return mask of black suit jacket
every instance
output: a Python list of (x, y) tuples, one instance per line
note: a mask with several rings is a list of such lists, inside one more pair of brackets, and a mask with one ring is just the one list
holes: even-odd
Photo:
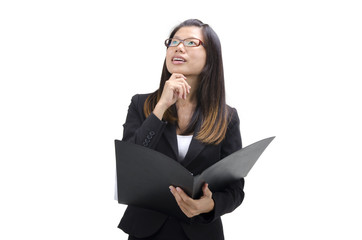
[[(142, 94), (133, 96), (128, 112), (124, 128), (123, 141), (129, 141), (158, 151), (176, 160), (177, 162), (178, 149), (175, 125), (159, 120), (153, 113), (146, 118), (143, 112), (144, 103), (149, 94)], [(222, 225), (220, 217), (224, 214), (232, 211), (242, 203), (244, 196), (244, 178), (231, 184), (221, 192), (213, 192), (212, 197), (215, 203), (214, 211), (191, 218), (187, 221), (179, 220), (186, 234), (191, 240), (195, 239), (200, 240), (217, 240), (224, 239)], [(230, 117), (227, 131), (225, 139), (219, 145), (207, 145), (193, 138), (188, 151), (184, 159), (181, 164), (195, 175), (199, 174), (205, 169), (212, 165), (221, 159), (238, 150), (242, 147), (239, 125), (239, 119), (236, 110), (229, 107)], [(131, 206), (128, 206), (120, 223), (118, 228), (131, 235), (141, 238), (150, 236), (159, 230), (168, 217), (162, 213), (154, 211)], [(211, 191), (213, 186), (209, 186)], [(198, 129), (196, 128), (195, 135)]]

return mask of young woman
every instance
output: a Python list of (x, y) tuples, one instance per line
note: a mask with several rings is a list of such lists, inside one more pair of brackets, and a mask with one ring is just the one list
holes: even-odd
[[(210, 26), (195, 19), (185, 21), (176, 27), (165, 42), (167, 51), (162, 73), (159, 89), (150, 94), (136, 94), (132, 99), (124, 127), (123, 141), (129, 141), (158, 151), (174, 159), (195, 175), (242, 147), (239, 125), (239, 120), (236, 110), (226, 105), (221, 47), (218, 37)], [(129, 239), (134, 240), (140, 239), (147, 240), (176, 240), (180, 239), (203, 240), (217, 240), (224, 239), (222, 223), (220, 218), (223, 214), (231, 212), (242, 203), (244, 196), (244, 179), (240, 179), (219, 192), (212, 192), (207, 183), (203, 187), (203, 196), (199, 199), (192, 199), (179, 187), (170, 186), (170, 190), (183, 213), (188, 217), (189, 221), (185, 221), (151, 210), (128, 206), (118, 227), (129, 235)]]

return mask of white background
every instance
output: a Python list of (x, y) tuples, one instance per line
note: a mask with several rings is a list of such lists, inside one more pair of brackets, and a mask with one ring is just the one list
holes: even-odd
[(241, 130), (244, 146), (266, 137), (277, 136), (246, 178), (244, 203), (235, 211), (223, 217), (226, 240), (253, 239), (362, 239), (361, 148), (361, 88), (358, 82), (362, 81), (362, 9), (358, 2), (349, 0), (331, 1), (314, 0), (292, 1), (178, 1), (83, 1), (79, 0), (45, 1), (9, 1), (0, 2), (0, 195), (0, 239), (127, 239), (126, 235), (116, 227), (125, 208), (113, 200), (115, 170), (114, 139), (120, 139), (130, 99), (134, 94), (154, 91), (158, 86), (165, 53), (164, 41), (174, 26), (189, 18), (198, 18), (211, 25), (222, 41), (228, 103), (237, 108), (241, 121)]

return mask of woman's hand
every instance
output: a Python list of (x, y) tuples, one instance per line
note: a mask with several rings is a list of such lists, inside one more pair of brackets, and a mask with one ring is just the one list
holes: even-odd
[(161, 97), (159, 101), (156, 105), (154, 110), (154, 114), (161, 120), (165, 111), (179, 99), (186, 99), (187, 95), (191, 92), (190, 91), (191, 86), (186, 82), (186, 78), (183, 74), (173, 73), (170, 78), (170, 79), (166, 81), (163, 89)]
[(185, 215), (190, 218), (199, 215), (199, 214), (211, 212), (214, 208), (214, 202), (212, 198), (212, 193), (208, 187), (208, 183), (205, 183), (202, 190), (203, 190), (203, 195), (200, 199), (196, 200), (193, 199), (188, 196), (182, 189), (178, 187), (176, 188), (172, 186), (169, 187), (171, 192), (175, 198), (177, 202), (178, 205)]

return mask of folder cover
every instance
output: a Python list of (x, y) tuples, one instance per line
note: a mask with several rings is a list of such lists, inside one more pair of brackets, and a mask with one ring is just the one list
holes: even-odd
[(135, 144), (118, 140), (115, 140), (116, 156), (117, 183), (118, 201), (120, 203), (154, 210), (181, 218), (186, 217), (179, 208), (172, 194), (169, 189), (170, 184), (176, 187), (181, 187), (189, 196), (195, 199), (202, 196), (202, 187), (205, 182), (209, 184), (209, 187), (212, 192), (223, 190), (227, 185), (246, 176), (257, 160), (266, 148), (275, 137), (271, 137), (259, 141), (237, 151), (222, 159), (202, 172), (201, 174), (194, 176), (184, 167), (180, 163), (165, 155), (154, 150)]

